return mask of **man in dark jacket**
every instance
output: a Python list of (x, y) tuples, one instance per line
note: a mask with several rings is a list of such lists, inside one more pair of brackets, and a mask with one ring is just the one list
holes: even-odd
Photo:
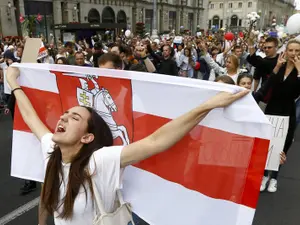
[(163, 74), (169, 75), (178, 76), (178, 72), (177, 65), (175, 61), (172, 56), (172, 50), (171, 46), (167, 45), (166, 44), (163, 48), (163, 57), (160, 63), (159, 70), (158, 68), (158, 73)]
[[(256, 50), (255, 46), (250, 43), (249, 48), (250, 55), (247, 58), (248, 62), (253, 66), (256, 67), (255, 70), (254, 77), (253, 75), (254, 81), (254, 91), (258, 91), (257, 90), (260, 80), (262, 81), (262, 85), (265, 83), (272, 73), (275, 66), (276, 66), (279, 54), (277, 54), (278, 44), (278, 42), (277, 38), (270, 37), (268, 38), (267, 38), (264, 45), (264, 49), (266, 56), (265, 58), (256, 55)], [(248, 41), (251, 42), (251, 40)]]
[(94, 44), (93, 62), (94, 67), (99, 67), (98, 62), (100, 57), (104, 54), (102, 46), (102, 43), (100, 41)]

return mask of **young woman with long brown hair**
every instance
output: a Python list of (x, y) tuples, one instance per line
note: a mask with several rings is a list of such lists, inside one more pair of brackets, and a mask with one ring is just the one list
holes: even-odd
[(102, 199), (106, 212), (113, 212), (115, 209), (116, 190), (120, 188), (122, 168), (152, 156), (168, 149), (180, 140), (206, 116), (212, 109), (226, 106), (246, 95), (249, 92), (245, 91), (233, 94), (223, 92), (218, 94), (196, 108), (178, 118), (173, 120), (165, 125), (149, 136), (139, 141), (126, 146), (112, 146), (113, 142), (113, 138), (108, 126), (100, 116), (93, 109), (79, 106), (71, 108), (62, 115), (58, 122), (53, 135), (41, 121), (27, 97), (18, 84), (17, 79), (19, 75), (19, 70), (15, 68), (9, 68), (8, 73), (8, 80), (9, 84), (14, 91), (19, 109), (24, 120), (28, 126), (41, 142), (43, 154), (45, 158), (46, 172), (44, 183), (41, 196), (41, 205), (45, 210), (41, 211), (39, 221), (40, 225), (45, 225), (47, 214), (53, 215), (55, 219), (55, 224), (66, 225), (66, 224), (79, 225), (85, 224), (90, 225), (95, 217), (95, 211), (93, 207), (94, 200), (93, 195), (92, 180), (94, 181)]
[(184, 51), (183, 54), (181, 54), (178, 60), (177, 65), (180, 69), (179, 72), (179, 76), (187, 77), (192, 78), (194, 74), (194, 68), (196, 59), (192, 55), (192, 49), (188, 47), (187, 47), (182, 51)]

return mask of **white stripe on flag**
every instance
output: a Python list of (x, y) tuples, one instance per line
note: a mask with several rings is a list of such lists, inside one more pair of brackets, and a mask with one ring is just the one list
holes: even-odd
[(144, 72), (137, 72), (120, 70), (106, 69), (90, 67), (81, 67), (69, 65), (51, 64), (21, 63), (23, 64), (13, 64), (14, 67), (45, 71), (57, 71), (65, 73), (68, 75), (80, 77), (84, 77), (87, 75), (93, 75), (106, 77), (127, 79), (139, 81), (143, 81), (152, 82), (158, 84), (172, 84), (180, 86), (194, 87), (203, 88), (209, 90), (225, 91), (230, 92), (235, 92), (243, 88), (237, 86), (231, 85), (226, 85), (221, 83), (205, 81), (201, 80), (193, 79), (188, 79), (180, 77), (166, 75), (156, 74)]
[[(23, 132), (24, 131), (19, 131), (13, 130), (13, 142), (12, 155), (11, 176), (12, 176), (24, 179), (33, 180), (38, 180), (43, 182), (44, 178), (44, 166), (43, 155), (41, 150), (41, 146), (40, 142), (33, 133)], [(34, 162), (34, 164), (31, 163)]]
[[(125, 170), (123, 178), (123, 191), (125, 200), (131, 203), (134, 211), (145, 220), (152, 225), (164, 225), (203, 224), (204, 220), (206, 225), (251, 225), (255, 211), (256, 210), (233, 202), (217, 199), (206, 196), (198, 192), (190, 190), (178, 184), (171, 182), (144, 170), (129, 165)], [(150, 222), (148, 218), (153, 218)]]
[[(168, 84), (161, 84), (132, 80), (133, 104), (133, 111), (149, 114), (172, 119), (176, 118), (204, 102), (220, 91), (216, 90), (210, 90), (191, 87), (167, 85)], [(236, 109), (237, 105), (233, 104), (224, 110), (222, 109), (214, 109), (200, 124), (204, 126), (221, 130), (236, 134), (269, 139), (271, 131), (271, 127), (269, 122), (260, 109), (256, 104), (249, 104), (253, 101), (253, 97), (250, 95), (238, 103), (239, 105), (243, 104), (243, 108)], [(257, 119), (262, 117), (261, 126), (257, 126)], [(184, 99), (184, 101), (177, 101), (180, 99)], [(237, 116), (235, 112), (240, 112)], [(256, 124), (252, 122), (256, 120)], [(210, 82), (205, 84), (210, 85)]]
[[(57, 83), (56, 85), (55, 75), (51, 74), (48, 70), (60, 71), (70, 73), (76, 73), (80, 77), (86, 76), (84, 74), (99, 75), (103, 76), (128, 79), (132, 79), (133, 103), (133, 110), (139, 112), (150, 114), (172, 119), (175, 118), (193, 108), (217, 93), (221, 91), (234, 92), (241, 89), (239, 87), (221, 84), (215, 82), (203, 81), (200, 80), (146, 73), (136, 73), (129, 71), (125, 71), (60, 65), (44, 64), (46, 65), (34, 64), (15, 64), (15, 66), (22, 68), (22, 72), (31, 71), (26, 74), (27, 78), (23, 78), (22, 82), (25, 86), (58, 93)], [(239, 103), (235, 103), (223, 110), (214, 110), (214, 118), (221, 118), (216, 120), (209, 116), (204, 119), (201, 124), (212, 128), (219, 129), (233, 133), (254, 137), (258, 137), (266, 139), (270, 139), (271, 135), (271, 128), (270, 123), (258, 106), (254, 103), (253, 97), (249, 94), (246, 98), (241, 99)], [(178, 105), (177, 99), (181, 99), (184, 97), (186, 101), (181, 101), (182, 105)], [(260, 127), (257, 126), (258, 118), (260, 118)], [(43, 76), (39, 75), (43, 72)], [(181, 95), (185, 92), (185, 96)], [(240, 122), (244, 122), (242, 126)]]
[(32, 88), (40, 90), (47, 91), (55, 93), (59, 93), (59, 91), (57, 85), (56, 78), (55, 74), (53, 74), (46, 70), (36, 70), (24, 68), (21, 68), (23, 76), (20, 76), (20, 82), (19, 80), (20, 85), (25, 87)]

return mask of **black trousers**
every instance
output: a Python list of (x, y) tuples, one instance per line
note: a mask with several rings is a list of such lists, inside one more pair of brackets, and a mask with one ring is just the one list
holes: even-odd
[(10, 111), (13, 121), (14, 119), (15, 104), (16, 100), (14, 94), (10, 95), (6, 95), (7, 97), (7, 106)]
[[(294, 135), (296, 128), (296, 117), (290, 117), (289, 120), (289, 126), (287, 135), (285, 143), (283, 150), (283, 152), (287, 155), (288, 152), (292, 144), (294, 139)], [(280, 166), (278, 171), (271, 171), (265, 170), (264, 175), (264, 176), (268, 176), (270, 173), (270, 177), (274, 179), (277, 179), (279, 171), (280, 171), (281, 166)]]

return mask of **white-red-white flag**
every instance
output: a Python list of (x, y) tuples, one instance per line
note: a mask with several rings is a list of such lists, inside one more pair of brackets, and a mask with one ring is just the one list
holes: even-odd
[(39, 50), (37, 59), (41, 59), (46, 57), (47, 55), (48, 57), (48, 52), (42, 41), (41, 42), (41, 46)]
[[(168, 151), (157, 155), (125, 169), (124, 180), (124, 198), (131, 203), (135, 212), (151, 224), (156, 225), (181, 225), (185, 224), (194, 225), (251, 225), (259, 195), (259, 189), (266, 161), (271, 131), (270, 123), (255, 102), (250, 94), (225, 109), (216, 109), (210, 112), (206, 118), (177, 144)], [(169, 121), (179, 116), (202, 103), (210, 97), (221, 91), (236, 92), (240, 87), (211, 82), (185, 78), (154, 74), (59, 65), (41, 64), (17, 64), (21, 71), (20, 84), (31, 101), (42, 121), (53, 131), (60, 116), (64, 111), (79, 104), (95, 107), (110, 126), (114, 135), (116, 145), (128, 144), (145, 137)], [(23, 121), (16, 109), (13, 135), (12, 176), (43, 181), (44, 177), (44, 165), (38, 141)]]

